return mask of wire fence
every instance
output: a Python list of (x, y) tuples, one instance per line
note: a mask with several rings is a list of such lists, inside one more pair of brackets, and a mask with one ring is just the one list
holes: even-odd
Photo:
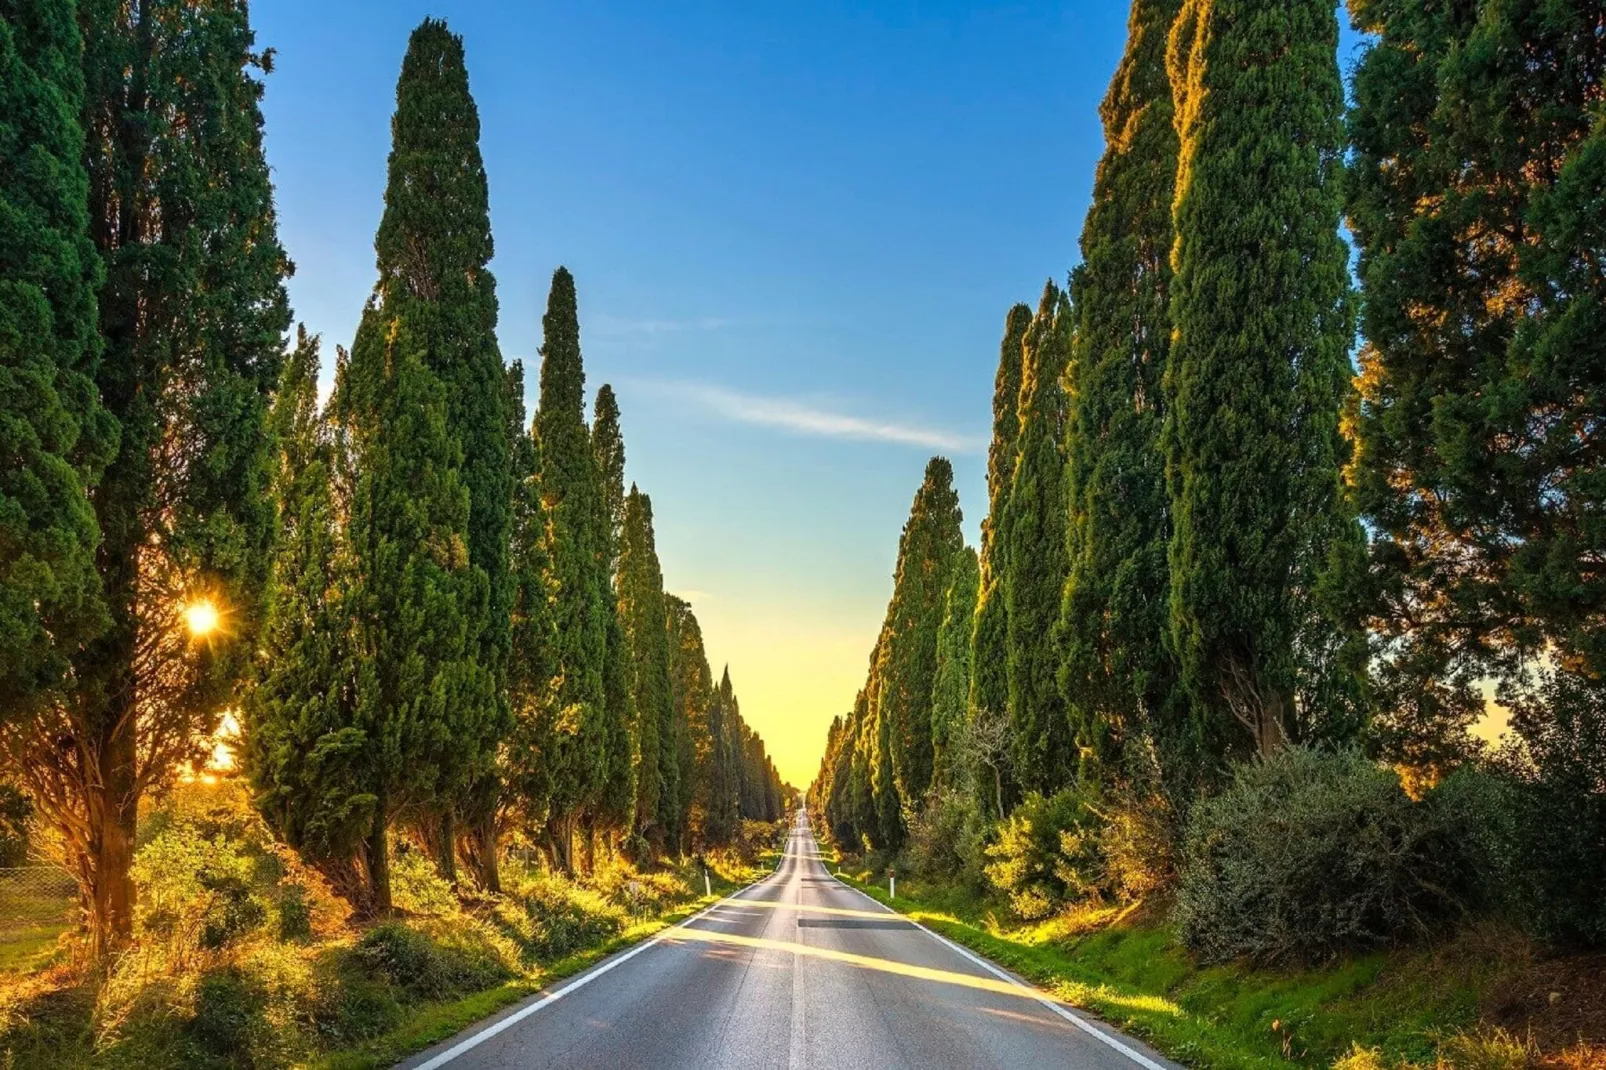
[(0, 972), (25, 967), (54, 947), (60, 935), (75, 924), (79, 907), (76, 884), (71, 875), (61, 868), (47, 865), (32, 865), (17, 867), (0, 867)]

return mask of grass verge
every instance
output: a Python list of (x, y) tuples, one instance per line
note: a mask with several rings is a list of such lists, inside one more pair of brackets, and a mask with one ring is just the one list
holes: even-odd
[[(1232, 1070), (1337, 1066), (1355, 1070), (1410, 1068), (1515, 1070), (1530, 1066), (1596, 1066), (1599, 1049), (1577, 1046), (1545, 1056), (1521, 1029), (1508, 1033), (1490, 1021), (1487, 1012), (1498, 991), (1516, 986), (1536, 966), (1534, 949), (1521, 935), (1501, 926), (1474, 927), (1437, 946), (1381, 952), (1309, 969), (1269, 970), (1236, 965), (1200, 967), (1183, 951), (1165, 921), (1137, 910), (1089, 910), (1030, 925), (1013, 922), (975, 896), (900, 878), (897, 901), (890, 899), (884, 878), (871, 882), (869, 872), (843, 871), (840, 879), (948, 938), (1007, 967), (1052, 995), (1144, 1040), (1184, 1065)], [(1582, 993), (1557, 993), (1557, 1001), (1589, 998)]]

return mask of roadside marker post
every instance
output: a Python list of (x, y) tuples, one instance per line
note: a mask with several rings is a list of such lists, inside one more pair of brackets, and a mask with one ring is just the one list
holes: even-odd
[(705, 897), (711, 897), (711, 883), (708, 869), (704, 866), (705, 890)]
[(889, 869), (889, 898), (896, 899), (896, 886), (895, 869)]

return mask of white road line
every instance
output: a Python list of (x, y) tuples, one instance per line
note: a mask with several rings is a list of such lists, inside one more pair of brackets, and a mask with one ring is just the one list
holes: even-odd
[(1167, 1070), (1169, 1069), (1114, 1037), (1107, 1034), (1037, 989), (956, 943), (847, 884), (822, 865), (830, 877), (845, 888), (865, 898), (886, 912), (895, 914), (932, 938), (993, 975), (1016, 987), (1077, 1028), (1103, 1043), (1147, 1070)]
[[(793, 955), (792, 970), (792, 999), (788, 1070), (805, 1070), (806, 1061), (804, 970), (806, 965), (806, 956)], [(793, 918), (796, 942), (802, 944), (802, 932), (799, 924), (802, 913), (802, 882), (800, 878), (795, 882), (797, 910)], [(801, 860), (802, 856), (800, 849), (795, 855)], [(793, 837), (800, 840), (800, 836)]]
[(668, 927), (637, 946), (608, 960), (534, 1002), (464, 1039), (457, 1044), (416, 1067), (412, 1070), (437, 1070), (485, 1042), (663, 941), (674, 929), (688, 926), (713, 910), (774, 879), (773, 874), (742, 888), (674, 926)]

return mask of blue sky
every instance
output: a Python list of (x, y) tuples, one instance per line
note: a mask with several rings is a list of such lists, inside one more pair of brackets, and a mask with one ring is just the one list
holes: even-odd
[(374, 277), (372, 238), (380, 217), (395, 79), (410, 30), (426, 15), (444, 17), (464, 39), (490, 186), (504, 357), (524, 360), (533, 397), (541, 315), (552, 268), (566, 264), (577, 278), (589, 387), (611, 381), (620, 395), (630, 478), (652, 496), (667, 587), (693, 601), (716, 669), (728, 662), (747, 720), (768, 740), (783, 775), (801, 786), (813, 776), (831, 717), (850, 708), (890, 593), (898, 533), (929, 455), (953, 459), (971, 541), (985, 508), (984, 471), (991, 388), (1004, 312), (1070, 271), (1102, 141), (1096, 110), (1124, 46), (1126, 5), (1112, 0), (1023, 3), (565, 3), (260, 0), (252, 7), (259, 45), (278, 51), (264, 106), (283, 240), (298, 268), (290, 292), (297, 316), (332, 346), (349, 343)]

